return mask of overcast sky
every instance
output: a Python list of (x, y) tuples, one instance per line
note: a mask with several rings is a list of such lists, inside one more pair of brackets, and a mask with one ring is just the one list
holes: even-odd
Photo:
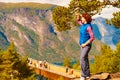
[(15, 2), (13, 3), (20, 2), (32, 2), (45, 3), (55, 4), (59, 5), (66, 6), (69, 4), (70, 0), (0, 0), (0, 2), (8, 2), (6, 3), (11, 2)]
[[(68, 4), (69, 4), (71, 0), (0, 0), (0, 2), (8, 2), (6, 3), (11, 2), (15, 2), (13, 3), (20, 2), (32, 2), (43, 3), (56, 4), (57, 5), (68, 6)], [(112, 1), (117, 1), (115, 0), (109, 0)], [(104, 0), (99, 0), (102, 1)]]

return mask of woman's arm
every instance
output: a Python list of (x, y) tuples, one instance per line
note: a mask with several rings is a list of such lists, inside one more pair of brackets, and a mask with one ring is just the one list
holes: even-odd
[(83, 25), (80, 19), (81, 18), (81, 14), (77, 14), (77, 20), (78, 24)]
[(81, 20), (77, 20), (78, 24), (83, 25), (83, 22), (82, 24)]
[(87, 30), (88, 34), (89, 32), (90, 38), (91, 39), (89, 39), (91, 43), (94, 39), (94, 35), (93, 31), (91, 27), (88, 27)]

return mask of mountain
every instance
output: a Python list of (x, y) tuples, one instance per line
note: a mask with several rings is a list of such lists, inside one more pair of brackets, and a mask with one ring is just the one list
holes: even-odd
[[(13, 41), (19, 53), (24, 56), (25, 55), (27, 54), (29, 57), (40, 60), (45, 60), (52, 63), (59, 62), (63, 62), (63, 61), (66, 56), (70, 57), (70, 58), (72, 61), (79, 60), (80, 51), (80, 47), (78, 42), (79, 38), (79, 28), (77, 27), (73, 27), (71, 30), (62, 32), (57, 31), (54, 23), (52, 17), (52, 11), (56, 5), (45, 4), (31, 3), (0, 3), (0, 44), (0, 48), (5, 49), (9, 44), (9, 43)], [(96, 37), (98, 37), (99, 40), (95, 39), (93, 43), (93, 46), (90, 53), (91, 55), (90, 54), (91, 59), (95, 56), (92, 56), (96, 53), (97, 55), (100, 51), (100, 47), (104, 44), (100, 41), (98, 41), (103, 39), (102, 38), (101, 31), (97, 32), (95, 32)], [(99, 30), (99, 27), (98, 27), (93, 28)], [(115, 42), (117, 40), (116, 38)]]
[(9, 44), (9, 42), (7, 38), (4, 33), (0, 31), (0, 43), (3, 43), (1, 44), (3, 45), (0, 44), (0, 48), (4, 49), (2, 50), (6, 49)]
[(120, 35), (119, 37), (120, 33), (120, 29), (116, 29), (114, 25), (110, 25), (106, 24), (106, 20), (110, 20), (113, 16), (112, 13), (114, 13), (120, 11), (120, 9), (118, 8), (116, 8), (112, 6), (109, 5), (107, 6), (101, 10), (101, 12), (93, 16), (93, 20), (94, 19), (92, 23), (93, 27), (93, 29), (95, 36), (98, 40), (100, 40), (105, 43), (109, 45), (112, 49), (115, 49), (116, 47), (116, 45), (119, 41), (120, 43)]

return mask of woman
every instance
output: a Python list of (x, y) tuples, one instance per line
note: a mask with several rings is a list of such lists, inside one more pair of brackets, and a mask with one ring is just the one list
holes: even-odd
[(94, 34), (93, 33), (91, 24), (90, 24), (92, 20), (91, 16), (87, 13), (83, 13), (82, 15), (78, 14), (77, 17), (78, 22), (81, 26), (80, 27), (80, 40), (79, 41), (81, 48), (80, 62), (81, 68), (81, 76), (80, 80), (85, 80), (85, 79), (90, 77), (90, 73), (89, 64), (88, 54), (90, 50), (92, 45), (92, 41), (94, 40)]

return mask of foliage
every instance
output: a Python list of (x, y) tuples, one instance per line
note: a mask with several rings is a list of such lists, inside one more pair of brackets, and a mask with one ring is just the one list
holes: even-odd
[(79, 0), (71, 0), (71, 1), (68, 8), (64, 7), (60, 7), (62, 6), (54, 8), (53, 13), (53, 19), (55, 23), (58, 30), (59, 31), (63, 31), (71, 29), (71, 26), (77, 25), (76, 20), (75, 13), (76, 11), (85, 12), (91, 12), (95, 10), (101, 10), (99, 9), (98, 8), (99, 2), (97, 0), (93, 0), (89, 2), (86, 0), (81, 0), (83, 1)]
[(119, 8), (120, 8), (120, 0), (115, 0), (115, 4), (112, 5)]
[(69, 9), (65, 7), (56, 7), (53, 11), (53, 16), (52, 14), (55, 25), (56, 23), (57, 28), (59, 31), (66, 30), (70, 29), (71, 28), (69, 23), (71, 18), (70, 14), (71, 15), (69, 12)]
[(111, 21), (110, 20), (106, 20), (106, 24), (111, 25)]
[(61, 77), (56, 80), (64, 80), (62, 76)]
[(35, 80), (34, 73), (33, 75), (33, 70), (31, 69), (30, 68), (27, 63), (28, 59), (29, 58), (25, 56), (23, 59), (16, 51), (13, 43), (11, 43), (7, 50), (1, 52), (0, 55), (0, 75), (1, 73), (0, 78), (2, 80)]
[(67, 67), (71, 68), (72, 66), (70, 59), (68, 56), (66, 56), (63, 63), (63, 66), (67, 66)]
[(75, 69), (80, 70), (81, 69), (80, 65), (80, 61), (77, 61), (73, 66), (72, 64), (72, 68)]
[(120, 43), (117, 44), (117, 49), (116, 50), (112, 50), (109, 46), (105, 45), (101, 48), (101, 55), (96, 55), (95, 58), (94, 64), (91, 65), (91, 69), (92, 73), (108, 72), (119, 72), (120, 70), (120, 62), (119, 64), (120, 60), (120, 53), (119, 55), (120, 51)]
[[(76, 13), (82, 13), (86, 12), (92, 14), (90, 15), (94, 15), (100, 12), (104, 6), (109, 5), (114, 5), (115, 7), (118, 6), (119, 2), (119, 1), (112, 2), (109, 0), (104, 0), (104, 2), (100, 2), (99, 0), (71, 0), (69, 6), (67, 7), (58, 7), (54, 8), (53, 13), (53, 19), (55, 23), (58, 30), (59, 31), (65, 31), (71, 29), (71, 26), (77, 26), (78, 24), (76, 22)], [(118, 18), (119, 20), (119, 17)], [(118, 23), (119, 25), (119, 22)]]
[(120, 12), (115, 12), (117, 13), (113, 13), (113, 17), (114, 16), (111, 20), (113, 24), (113, 26), (114, 24), (116, 28), (120, 28)]
[[(70, 12), (71, 10), (74, 14), (75, 10), (77, 11), (83, 13), (81, 12), (86, 12), (90, 13), (97, 12), (100, 10), (100, 2), (97, 0), (90, 0), (92, 1), (84, 0), (71, 0), (71, 1), (69, 5)], [(76, 9), (77, 9), (78, 10), (76, 10)]]

